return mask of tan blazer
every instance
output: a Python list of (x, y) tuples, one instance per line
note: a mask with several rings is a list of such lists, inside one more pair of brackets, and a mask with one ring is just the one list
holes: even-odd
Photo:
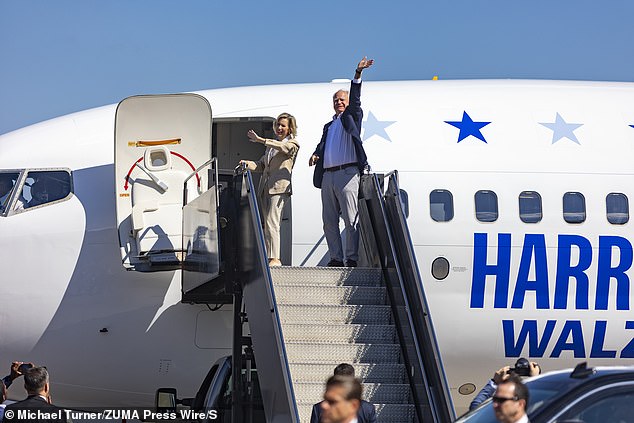
[[(267, 139), (265, 143), (267, 147), (264, 154), (256, 163), (256, 167), (254, 171), (263, 173), (259, 185), (258, 191), (260, 194), (267, 193), (271, 195), (282, 194), (292, 194), (291, 176), (299, 148), (298, 140), (290, 138), (287, 142)], [(268, 158), (272, 149), (278, 151), (269, 162)]]

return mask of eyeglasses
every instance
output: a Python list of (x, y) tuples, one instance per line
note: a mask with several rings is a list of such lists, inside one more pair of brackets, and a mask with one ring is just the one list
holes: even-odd
[(509, 398), (494, 396), (492, 398), (493, 403), (502, 404), (507, 401), (511, 400), (513, 401), (517, 401), (519, 398), (516, 396)]

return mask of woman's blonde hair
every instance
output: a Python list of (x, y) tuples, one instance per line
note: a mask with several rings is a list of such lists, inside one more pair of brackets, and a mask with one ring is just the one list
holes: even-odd
[(286, 119), (288, 123), (289, 133), (291, 138), (295, 138), (297, 135), (297, 127), (296, 120), (294, 116), (288, 113), (281, 113), (275, 120), (273, 124), (274, 130), (277, 125), (280, 119)]

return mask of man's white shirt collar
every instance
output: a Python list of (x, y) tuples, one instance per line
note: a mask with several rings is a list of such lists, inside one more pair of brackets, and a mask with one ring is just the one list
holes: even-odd
[(522, 418), (521, 418), (515, 423), (529, 423), (529, 420), (527, 414), (524, 414)]

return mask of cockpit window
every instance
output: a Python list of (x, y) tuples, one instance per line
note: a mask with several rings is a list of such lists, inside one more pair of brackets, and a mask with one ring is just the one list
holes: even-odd
[(29, 171), (22, 189), (22, 193), (14, 208), (16, 209), (21, 208), (28, 209), (57, 201), (65, 198), (71, 193), (71, 183), (70, 174), (65, 171)]
[(11, 195), (17, 183), (19, 178), (20, 172), (10, 171), (0, 171), (0, 215), (4, 213), (7, 206), (11, 198)]

